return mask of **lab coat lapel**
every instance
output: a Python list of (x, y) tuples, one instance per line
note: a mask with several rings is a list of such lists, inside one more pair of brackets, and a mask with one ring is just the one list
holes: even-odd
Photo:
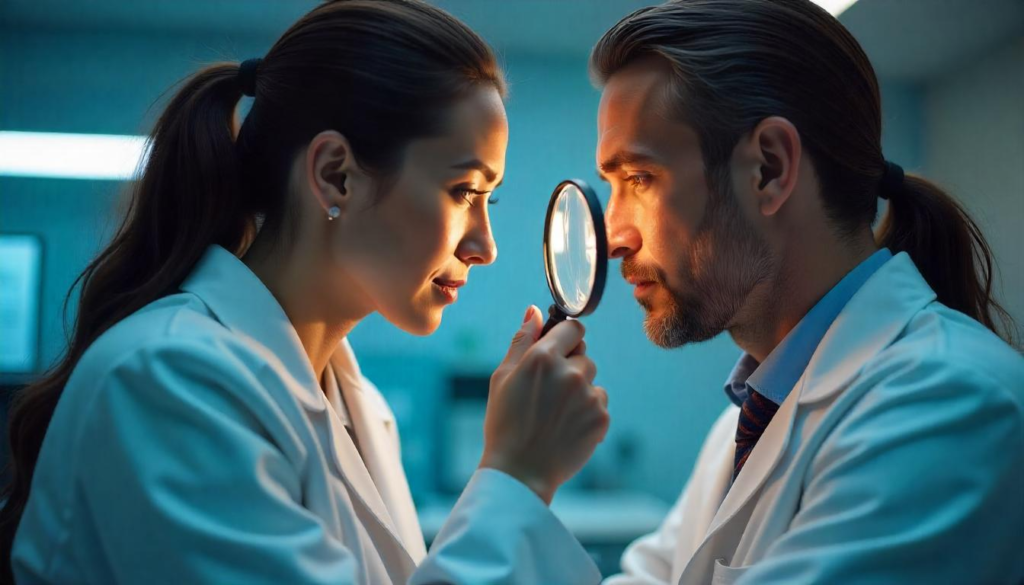
[(425, 543), (399, 454), (395, 421), (389, 410), (379, 402), (380, 397), (367, 387), (348, 340), (343, 340), (331, 360), (360, 448), (367, 458), (364, 463), (346, 433), (344, 439), (352, 448), (348, 458), (354, 453), (359, 463), (361, 489), (372, 490), (366, 497), (380, 503), (381, 510), (374, 508), (374, 513), (387, 520), (389, 528), (396, 536), (415, 563), (421, 562), (426, 555)]
[[(741, 472), (727, 493), (709, 528), (705, 541), (709, 539), (721, 528), (736, 517), (738, 512), (745, 506), (760, 489), (777, 465), (788, 446), (795, 416), (798, 392), (794, 389), (780, 407), (751, 452)], [(796, 389), (801, 388), (802, 380), (797, 382)]]
[(711, 572), (717, 559), (730, 557), (743, 534), (756, 496), (781, 459), (788, 444), (797, 403), (795, 389), (780, 407), (750, 454), (742, 470), (729, 490), (714, 516), (701, 543), (686, 563), (677, 582), (681, 585), (692, 583), (705, 583), (711, 581)]

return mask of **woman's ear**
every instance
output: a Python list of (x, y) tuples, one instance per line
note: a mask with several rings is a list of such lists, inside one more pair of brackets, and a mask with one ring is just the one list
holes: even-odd
[(802, 148), (799, 132), (789, 120), (777, 116), (763, 119), (749, 135), (748, 150), (752, 155), (754, 164), (751, 187), (760, 212), (763, 216), (771, 216), (778, 212), (788, 200), (797, 185)]
[(306, 180), (314, 197), (326, 216), (335, 219), (351, 207), (353, 196), (353, 183), (362, 173), (354, 157), (350, 143), (343, 135), (336, 131), (331, 130), (319, 133), (310, 142), (307, 148), (305, 170)]

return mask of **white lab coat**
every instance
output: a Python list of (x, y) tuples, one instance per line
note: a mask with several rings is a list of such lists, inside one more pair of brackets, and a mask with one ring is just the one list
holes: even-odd
[(589, 556), (532, 491), (500, 471), (484, 470), (474, 476), (428, 556), (400, 459), (398, 434), (391, 411), (375, 387), (362, 376), (348, 343), (343, 341), (331, 359), (366, 465), (321, 388), (295, 331), (273, 296), (242, 262), (222, 248), (212, 247), (177, 294), (157, 301), (116, 325), (92, 345), (75, 369), (56, 410), (43, 445), (28, 504), (15, 539), (12, 561), (18, 583), (319, 584), (452, 583), (595, 583), (601, 578)]
[(1024, 358), (976, 322), (939, 304), (907, 254), (899, 254), (880, 268), (853, 297), (825, 335), (804, 372), (751, 453), (735, 484), (730, 489), (739, 408), (730, 405), (711, 429), (683, 493), (658, 531), (633, 543), (622, 559), (624, 574), (608, 579), (608, 585), (667, 583), (724, 585), (761, 583), (970, 584), (1020, 583), (1024, 578)]

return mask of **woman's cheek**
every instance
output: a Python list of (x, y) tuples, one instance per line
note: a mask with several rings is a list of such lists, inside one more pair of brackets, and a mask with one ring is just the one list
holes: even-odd
[[(403, 238), (409, 262), (407, 274), (413, 274), (422, 279), (430, 280), (431, 275), (446, 268), (445, 259), (452, 247), (451, 243), (454, 230), (451, 229), (451, 213), (449, 209), (450, 202), (438, 199), (436, 195), (432, 205), (418, 205), (406, 228), (406, 233), (409, 237)], [(429, 282), (422, 282), (419, 284), (429, 284)]]

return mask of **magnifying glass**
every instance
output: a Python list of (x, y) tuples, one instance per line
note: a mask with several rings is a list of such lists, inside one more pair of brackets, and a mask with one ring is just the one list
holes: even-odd
[(570, 318), (578, 318), (592, 313), (599, 303), (604, 290), (607, 272), (607, 239), (601, 206), (593, 190), (583, 181), (574, 179), (561, 182), (552, 194), (545, 221), (543, 251), (548, 285), (555, 302), (549, 309), (549, 317), (541, 333), (541, 337), (558, 323)]

